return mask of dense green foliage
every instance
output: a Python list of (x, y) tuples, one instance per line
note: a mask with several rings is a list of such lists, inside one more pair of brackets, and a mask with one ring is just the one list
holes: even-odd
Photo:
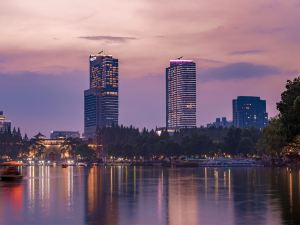
[(64, 143), (63, 149), (64, 149), (69, 152), (70, 155), (74, 157), (79, 156), (83, 159), (88, 160), (93, 160), (96, 156), (96, 152), (88, 146), (88, 143), (79, 138), (69, 138), (65, 140)]
[[(292, 145), (295, 140), (300, 134), (300, 77), (296, 77), (293, 81), (288, 80), (286, 85), (286, 89), (281, 95), (281, 101), (277, 104), (277, 108), (279, 111), (278, 117), (272, 119), (269, 124), (264, 130), (261, 138), (258, 143), (258, 149), (268, 154), (274, 155), (278, 155), (282, 153), (285, 146)], [(299, 151), (300, 149), (295, 149)]]
[(199, 128), (183, 130), (170, 135), (166, 132), (162, 133), (160, 136), (152, 130), (149, 131), (144, 128), (140, 133), (138, 129), (131, 127), (124, 127), (120, 127), (104, 128), (99, 131), (98, 138), (103, 145), (105, 151), (108, 155), (122, 157), (137, 157), (141, 156), (149, 158), (153, 156), (181, 156), (179, 155), (196, 156), (211, 155), (225, 153), (237, 155), (255, 154), (257, 152), (256, 145), (261, 133), (258, 129), (216, 128)]
[(300, 77), (298, 77), (293, 80), (294, 81), (288, 80), (286, 85), (286, 89), (281, 95), (281, 101), (277, 104), (277, 108), (280, 112), (279, 119), (282, 122), (283, 130), (287, 142), (288, 142), (292, 141), (299, 133), (300, 135)]
[(17, 156), (27, 151), (29, 145), (29, 141), (26, 134), (25, 133), (24, 139), (21, 134), (20, 129), (15, 130), (17, 129), (14, 128), (12, 132), (11, 131), (5, 132), (0, 133), (0, 157), (7, 156), (13, 159), (17, 158)]
[(258, 150), (263, 153), (275, 156), (281, 155), (280, 154), (286, 142), (286, 140), (283, 129), (283, 125), (281, 120), (277, 118), (272, 118), (269, 122), (268, 126), (263, 130), (262, 136), (258, 142)]

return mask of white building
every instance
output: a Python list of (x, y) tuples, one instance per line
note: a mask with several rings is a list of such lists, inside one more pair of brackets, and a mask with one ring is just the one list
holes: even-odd
[(166, 102), (167, 104), (166, 109), (167, 113), (166, 117), (166, 126), (168, 130), (172, 129), (177, 130), (185, 128), (196, 128), (196, 64), (191, 60), (186, 60), (178, 59), (176, 60), (170, 60), (170, 66), (166, 70)]

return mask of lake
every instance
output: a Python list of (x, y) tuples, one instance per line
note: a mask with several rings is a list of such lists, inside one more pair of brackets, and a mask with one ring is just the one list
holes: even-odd
[(300, 224), (300, 169), (289, 170), (285, 168), (263, 168), (259, 167), (247, 168), (173, 168), (137, 167), (127, 166), (82, 168), (78, 167), (70, 167), (66, 168), (42, 166), (23, 167), (24, 180), (19, 183), (12, 183), (0, 182), (0, 225), (39, 225), (43, 224), (82, 225), (96, 224), (107, 225), (207, 225), (259, 225)]

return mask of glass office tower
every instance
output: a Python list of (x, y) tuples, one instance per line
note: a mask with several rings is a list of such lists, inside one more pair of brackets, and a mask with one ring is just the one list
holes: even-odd
[(168, 130), (177, 130), (185, 128), (196, 128), (196, 64), (191, 60), (186, 60), (178, 59), (176, 60), (170, 60), (170, 66), (166, 70), (166, 126)]
[(260, 129), (266, 127), (266, 126), (268, 122), (268, 114), (266, 111), (266, 102), (265, 100), (261, 100), (260, 97), (248, 96), (238, 96), (238, 98), (233, 100), (233, 123), (234, 127), (241, 128), (256, 128)]
[(114, 58), (110, 55), (97, 54), (99, 55), (92, 55), (89, 57), (90, 69), (90, 88), (84, 92), (84, 136), (87, 138), (95, 138), (97, 128), (110, 127), (118, 124), (118, 116), (119, 112), (118, 101), (118, 59)]

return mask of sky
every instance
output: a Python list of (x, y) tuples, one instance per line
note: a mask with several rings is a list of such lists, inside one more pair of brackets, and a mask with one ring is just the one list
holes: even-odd
[(170, 60), (181, 56), (185, 59), (193, 59), (197, 65), (197, 125), (204, 125), (222, 116), (232, 119), (232, 99), (239, 95), (254, 95), (267, 100), (267, 107), (270, 117), (277, 116), (276, 104), (280, 99), (280, 94), (284, 89), (286, 80), (298, 76), (300, 69), (300, 0), (294, 0), (171, 0), (112, 0), (108, 1), (98, 0), (10, 0), (0, 2), (0, 108), (12, 122), (14, 126), (19, 127), (30, 136), (40, 132), (48, 136), (51, 130), (68, 130), (83, 131), (83, 90), (88, 89), (89, 73), (88, 56), (103, 50), (119, 59), (120, 109), (119, 124), (151, 128), (165, 126), (165, 70)]

